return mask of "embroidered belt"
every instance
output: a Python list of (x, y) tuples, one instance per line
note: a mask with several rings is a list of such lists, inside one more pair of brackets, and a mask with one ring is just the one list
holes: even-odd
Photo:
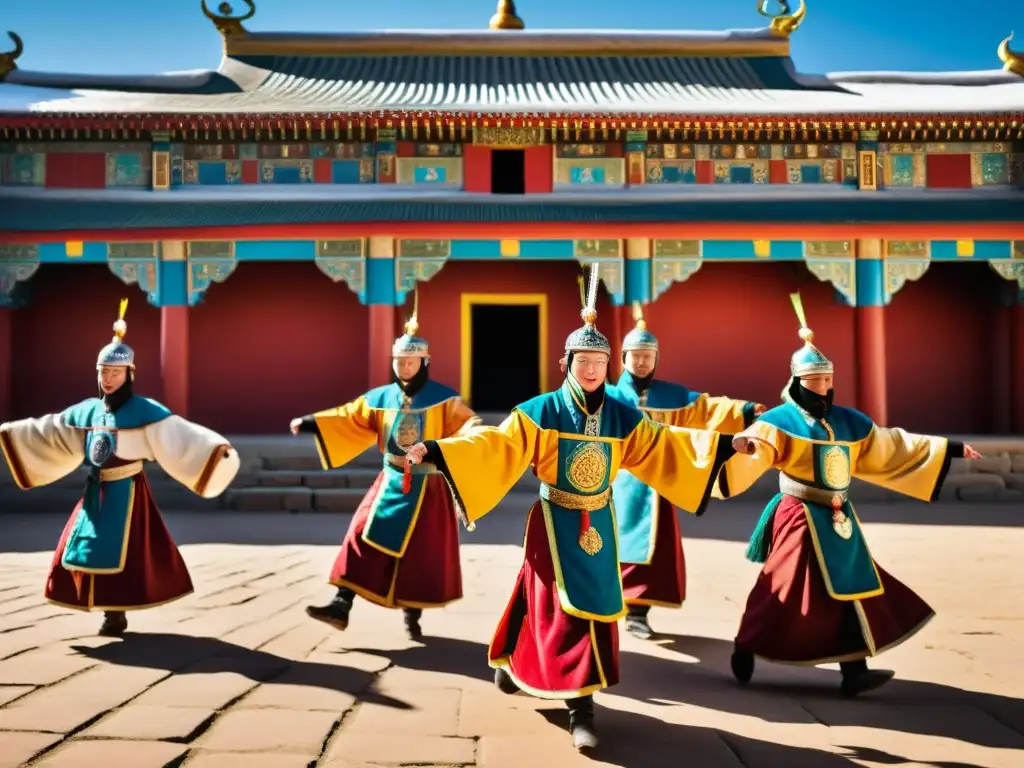
[(143, 471), (144, 465), (144, 461), (136, 461), (125, 465), (99, 470), (99, 478), (100, 482), (113, 482), (135, 476)]
[[(409, 465), (410, 474), (421, 475), (437, 474), (438, 470), (434, 464), (424, 462), (419, 464)], [(405, 471), (406, 467), (406, 461), (404, 457), (389, 454), (385, 454), (385, 463), (398, 471)]]
[(611, 495), (610, 487), (595, 495), (583, 495), (561, 490), (542, 482), (539, 494), (541, 498), (569, 510), (590, 511), (596, 511), (602, 509), (607, 505)]
[(833, 528), (837, 535), (844, 539), (851, 539), (853, 532), (852, 523), (842, 509), (848, 498), (848, 489), (838, 490), (828, 490), (814, 487), (780, 472), (779, 479), (779, 486), (782, 493), (804, 501), (829, 507), (833, 510)]
[(602, 492), (592, 495), (583, 495), (561, 490), (542, 482), (539, 492), (541, 498), (569, 510), (575, 510), (580, 512), (579, 546), (589, 555), (596, 555), (603, 547), (603, 541), (598, 531), (590, 523), (590, 512), (603, 509), (609, 502), (611, 495), (611, 488), (607, 488)]

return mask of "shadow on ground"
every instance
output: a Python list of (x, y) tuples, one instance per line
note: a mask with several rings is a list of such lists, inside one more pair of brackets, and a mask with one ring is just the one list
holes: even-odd
[(410, 709), (409, 704), (374, 690), (375, 674), (346, 666), (293, 660), (258, 650), (253, 650), (215, 638), (170, 634), (145, 634), (128, 632), (121, 640), (94, 647), (79, 645), (71, 646), (72, 650), (89, 658), (115, 665), (165, 670), (179, 676), (196, 674), (235, 673), (256, 683), (274, 682), (283, 684), (314, 687), (345, 692), (367, 702), (398, 709)]

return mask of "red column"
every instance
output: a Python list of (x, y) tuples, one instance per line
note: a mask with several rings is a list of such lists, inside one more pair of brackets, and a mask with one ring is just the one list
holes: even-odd
[(164, 405), (177, 415), (187, 418), (189, 401), (189, 308), (184, 306), (161, 307), (160, 358)]
[(992, 364), (992, 377), (989, 394), (990, 417), (989, 418), (991, 430), (994, 434), (1009, 434), (1012, 430), (1014, 404), (1013, 399), (1014, 331), (1013, 326), (1016, 307), (1010, 302), (996, 308), (991, 338), (990, 357)]
[(396, 337), (395, 306), (381, 304), (368, 305), (369, 320), (368, 389), (384, 385), (390, 382), (391, 360), (391, 349)]
[(1011, 368), (1010, 372), (1011, 412), (1012, 433), (1017, 435), (1024, 434), (1024, 295), (1021, 295), (1012, 310), (1011, 335)]
[(856, 352), (858, 407), (879, 425), (887, 425), (888, 420), (886, 382), (886, 354), (884, 312), (884, 306), (860, 306), (854, 308), (855, 320), (855, 342)]
[(13, 403), (12, 392), (13, 376), (12, 343), (13, 339), (12, 316), (13, 310), (8, 308), (0, 308), (0, 422), (10, 420), (13, 416)]

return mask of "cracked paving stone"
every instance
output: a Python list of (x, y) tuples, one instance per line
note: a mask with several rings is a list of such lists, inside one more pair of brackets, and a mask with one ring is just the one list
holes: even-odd
[(59, 741), (61, 737), (55, 734), (19, 732), (0, 732), (0, 768), (17, 768), (28, 761), (42, 750), (46, 749)]
[(208, 708), (165, 707), (131, 704), (106, 716), (81, 734), (85, 736), (92, 737), (154, 741), (171, 740), (185, 740), (213, 715), (214, 711)]
[(38, 762), (33, 764), (33, 768), (98, 768), (102, 766), (112, 768), (164, 768), (166, 764), (181, 757), (189, 748), (185, 745), (171, 744), (163, 742), (106, 740), (74, 740), (65, 745), (61, 746)]
[(340, 713), (324, 712), (295, 711), (275, 709), (230, 710), (216, 720), (208, 731), (196, 742), (203, 750), (231, 752), (274, 752), (304, 754), (314, 757), (318, 756), (326, 738), (340, 717)]

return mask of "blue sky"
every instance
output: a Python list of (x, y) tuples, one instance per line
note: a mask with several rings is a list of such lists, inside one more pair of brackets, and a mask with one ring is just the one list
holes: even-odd
[[(1024, 3), (1020, 0), (890, 0), (873, 5), (832, 0), (808, 0), (807, 18), (792, 40), (793, 57), (804, 73), (876, 69), (949, 71), (999, 68), (996, 46), (1010, 31), (1018, 30), (1016, 49), (1024, 49)], [(65, 72), (143, 74), (178, 70), (216, 68), (221, 56), (220, 36), (201, 13), (199, 0), (1, 0), (0, 30), (12, 29), (23, 37), (26, 50), (18, 65), (23, 69)], [(249, 30), (323, 32), (373, 29), (484, 28), (494, 11), (496, 0), (371, 0), (357, 3), (338, 0), (256, 0), (257, 16), (247, 24)], [(523, 0), (516, 5), (528, 28), (655, 29), (687, 29), (710, 30), (764, 26), (752, 0)], [(242, 0), (234, 0), (235, 9), (244, 8)], [(207, 0), (214, 9), (221, 0)]]

